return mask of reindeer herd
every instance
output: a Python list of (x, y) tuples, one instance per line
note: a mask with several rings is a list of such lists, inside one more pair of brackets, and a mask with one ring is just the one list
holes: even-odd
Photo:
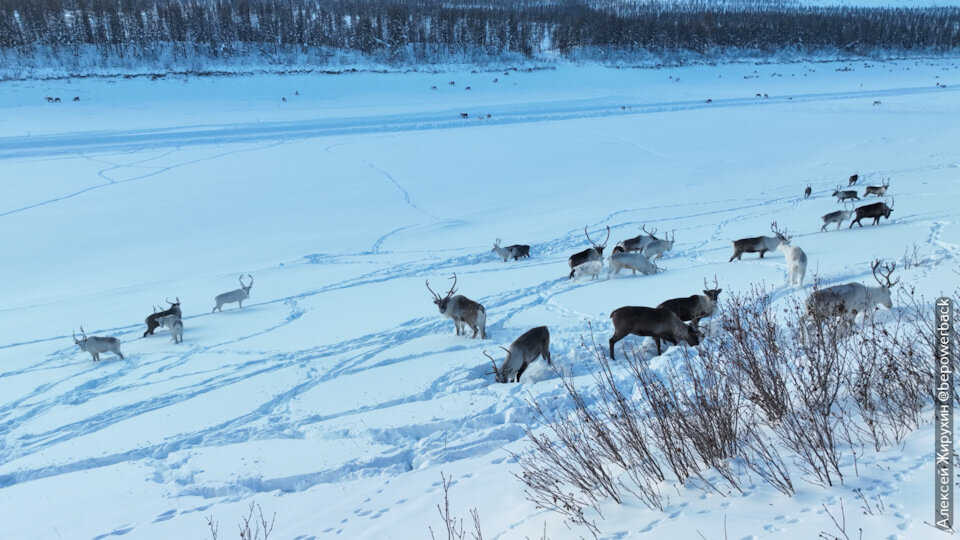
[[(703, 294), (665, 300), (656, 307), (626, 306), (614, 310), (610, 315), (615, 332), (609, 340), (610, 359), (615, 359), (615, 344), (628, 335), (653, 337), (658, 354), (662, 354), (661, 341), (697, 346), (702, 336), (699, 321), (717, 313), (720, 290), (715, 277), (713, 288), (709, 288), (705, 279)], [(899, 280), (890, 280), (896, 264), (883, 264), (878, 260), (871, 263), (871, 271), (879, 286), (874, 287), (856, 283), (846, 283), (816, 290), (805, 301), (807, 315), (835, 319), (838, 329), (851, 326), (857, 314), (872, 311), (877, 306), (892, 307), (890, 290)], [(608, 260), (608, 279), (624, 268), (647, 275), (663, 271), (654, 264), (674, 247), (675, 231), (658, 239), (656, 229), (649, 232), (643, 224), (640, 235), (618, 242)], [(741, 260), (743, 253), (758, 253), (761, 260), (770, 250), (783, 252), (787, 268), (787, 286), (802, 288), (808, 262), (807, 254), (799, 247), (791, 244), (792, 236), (774, 220), (770, 227), (773, 236), (748, 237), (733, 241), (733, 253), (728, 261)], [(529, 364), (541, 356), (551, 363), (548, 327), (542, 326), (528, 331), (512, 343), (501, 366), (484, 350), (493, 365), (492, 373), (498, 383), (517, 382)], [(462, 327), (465, 323), (485, 339), (486, 313), (482, 305), (461, 295), (455, 296), (456, 275), (453, 286), (443, 299), (430, 288), (441, 314), (454, 319), (457, 335), (466, 333)], [(860, 200), (857, 190), (844, 190), (839, 185), (832, 194), (847, 208), (823, 215), (822, 233), (828, 225), (850, 220), (862, 227), (861, 219), (873, 217), (873, 224), (878, 225), (881, 217), (889, 219), (894, 201), (868, 204), (854, 208), (848, 200)], [(594, 242), (585, 226), (584, 234), (591, 247), (568, 256), (569, 280), (591, 275), (595, 280), (603, 267), (603, 254), (611, 235), (607, 225), (605, 239), (600, 243)], [(529, 257), (529, 246), (515, 245), (503, 248), (498, 237), (493, 249), (505, 261), (519, 259), (520, 247), (524, 257)], [(890, 184), (887, 178), (880, 186), (867, 186), (863, 195), (885, 196)], [(848, 178), (848, 187), (859, 182), (859, 173)], [(812, 197), (812, 186), (806, 185), (804, 199)]]
[[(183, 342), (183, 327), (180, 297), (176, 297), (175, 301), (165, 300), (169, 305), (168, 309), (162, 310), (155, 305), (152, 313), (146, 317), (145, 322), (147, 326), (142, 338), (152, 335), (159, 328), (166, 328), (170, 330), (171, 340), (176, 344)], [(73, 337), (74, 341), (81, 351), (88, 352), (92, 355), (94, 361), (99, 361), (101, 352), (111, 352), (123, 360), (124, 357), (120, 350), (120, 339), (113, 337), (93, 336), (87, 337), (81, 324), (81, 339), (78, 339), (74, 330)], [(243, 300), (248, 299), (253, 283), (253, 275), (247, 274), (249, 284), (243, 283), (243, 275), (238, 276), (241, 288), (217, 295), (215, 299), (216, 304), (211, 313), (222, 309), (223, 304), (237, 303), (241, 309)]]
[[(720, 290), (715, 276), (712, 289), (704, 281), (703, 294), (665, 300), (656, 307), (626, 306), (614, 310), (610, 315), (615, 331), (609, 343), (610, 359), (615, 357), (614, 345), (628, 335), (652, 337), (660, 354), (662, 341), (698, 346), (702, 335), (698, 322), (717, 313)], [(879, 306), (892, 307), (890, 289), (899, 281), (890, 279), (897, 265), (874, 262), (870, 268), (879, 286), (873, 287), (857, 283), (847, 283), (816, 290), (807, 299), (805, 305), (809, 316), (837, 317), (842, 326), (851, 324), (858, 313), (865, 313)], [(655, 263), (672, 250), (675, 242), (675, 231), (657, 237), (657, 229), (648, 230), (644, 224), (639, 235), (619, 242), (608, 257), (608, 279), (625, 269), (648, 276), (662, 271)], [(774, 220), (770, 227), (773, 236), (748, 237), (733, 241), (733, 253), (728, 261), (741, 260), (743, 253), (758, 253), (761, 260), (765, 253), (776, 250), (783, 253), (786, 261), (788, 286), (802, 288), (808, 260), (802, 248), (791, 245), (792, 236)], [(498, 368), (494, 359), (484, 351), (493, 364), (493, 374), (497, 382), (518, 382), (528, 365), (541, 356), (551, 363), (548, 327), (540, 326), (527, 331), (506, 348), (506, 358)], [(450, 289), (441, 296), (425, 283), (440, 314), (454, 321), (456, 335), (466, 335), (469, 327), (474, 338), (486, 339), (487, 314), (483, 305), (457, 292), (457, 277), (454, 273)], [(608, 225), (602, 243), (594, 242), (585, 226), (584, 234), (591, 247), (568, 256), (569, 280), (589, 275), (595, 280), (603, 269), (603, 255), (612, 231)], [(867, 217), (877, 226), (881, 217), (889, 219), (894, 204), (892, 200), (835, 211), (824, 215), (822, 231), (830, 224), (851, 220), (850, 227)], [(183, 322), (179, 296), (165, 309), (156, 308), (146, 318), (145, 338), (159, 328), (168, 328), (174, 343), (183, 343)], [(86, 335), (81, 325), (81, 338), (73, 334), (75, 344), (99, 362), (101, 352), (110, 352), (123, 359), (118, 338)], [(247, 274), (249, 284), (239, 277), (240, 288), (217, 295), (211, 313), (222, 310), (225, 304), (238, 303), (238, 310), (249, 296), (253, 283), (253, 275)], [(497, 238), (491, 251), (506, 262), (530, 257), (530, 246), (522, 243), (501, 247), (501, 239)], [(860, 199), (856, 190), (842, 190), (838, 185), (833, 194), (839, 202)], [(878, 186), (867, 186), (863, 196), (885, 196), (889, 186), (889, 179)], [(855, 174), (849, 177), (848, 186), (856, 184), (860, 175)], [(812, 189), (808, 184), (804, 191), (804, 199), (811, 197)]]

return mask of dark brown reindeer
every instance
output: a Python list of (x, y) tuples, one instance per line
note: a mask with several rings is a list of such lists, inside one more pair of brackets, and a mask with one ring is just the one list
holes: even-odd
[(704, 278), (704, 286), (703, 295), (694, 295), (666, 300), (657, 306), (659, 308), (665, 308), (672, 312), (682, 321), (690, 321), (694, 330), (698, 330), (698, 324), (701, 319), (714, 315), (717, 308), (718, 297), (722, 289), (718, 287), (716, 278), (715, 277), (714, 289), (709, 289)]
[(894, 199), (891, 198), (889, 207), (885, 202), (874, 203), (856, 208), (855, 213), (855, 218), (852, 220), (849, 228), (852, 228), (854, 223), (862, 227), (861, 219), (866, 218), (873, 218), (873, 225), (878, 225), (881, 217), (889, 220), (890, 214), (893, 210)]
[(602, 261), (603, 250), (608, 242), (610, 234), (610, 226), (606, 227), (607, 233), (606, 237), (602, 244), (596, 244), (590, 238), (585, 225), (584, 231), (587, 238), (593, 247), (587, 249), (572, 255), (568, 258), (568, 263), (571, 269), (568, 280), (574, 277), (576, 267), (586, 262), (593, 261)]
[(812, 187), (809, 185), (807, 185), (804, 191), (804, 197), (805, 199), (810, 197), (812, 193)]
[(506, 351), (507, 355), (502, 365), (498, 368), (494, 359), (484, 350), (483, 354), (489, 358), (493, 365), (493, 373), (498, 383), (518, 382), (523, 373), (531, 363), (541, 356), (550, 364), (552, 363), (549, 348), (549, 332), (547, 326), (540, 326), (527, 331), (515, 340)]
[(630, 306), (626, 306), (613, 311), (610, 316), (614, 325), (614, 335), (609, 339), (610, 357), (614, 359), (614, 347), (616, 343), (628, 335), (648, 336), (653, 338), (656, 342), (658, 355), (662, 354), (661, 345), (661, 340), (665, 340), (675, 345), (682, 340), (692, 346), (698, 345), (700, 341), (698, 333), (690, 326), (681, 321), (679, 317), (667, 308), (657, 308)]
[(733, 241), (734, 252), (728, 262), (730, 262), (735, 259), (740, 260), (743, 253), (750, 253), (759, 252), (761, 260), (764, 256), (765, 252), (776, 250), (780, 243), (789, 244), (792, 237), (787, 235), (786, 229), (782, 230), (778, 229), (776, 220), (771, 223), (771, 230), (776, 235), (773, 237), (764, 236), (745, 238)]
[(859, 175), (856, 173), (849, 177), (848, 184), (848, 186), (852, 186), (856, 184), (857, 183), (859, 179)]
[(160, 321), (161, 318), (169, 315), (175, 315), (179, 318), (182, 317), (179, 298), (177, 297), (175, 302), (171, 302), (167, 297), (166, 302), (171, 305), (167, 310), (159, 311), (155, 308), (153, 313), (146, 318), (145, 321), (147, 329), (142, 336), (153, 335), (154, 331), (162, 325)]
[(470, 326), (474, 332), (472, 337), (476, 338), (478, 331), (482, 339), (486, 339), (485, 326), (486, 318), (484, 306), (462, 295), (455, 295), (457, 278), (455, 274), (450, 278), (455, 281), (449, 291), (442, 297), (431, 289), (427, 280), (426, 285), (434, 298), (433, 302), (436, 304), (441, 314), (452, 319), (455, 324), (456, 335), (466, 335), (465, 326)]

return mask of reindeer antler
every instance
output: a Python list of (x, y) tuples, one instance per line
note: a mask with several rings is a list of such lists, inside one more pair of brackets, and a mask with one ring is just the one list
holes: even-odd
[(171, 302), (168, 298), (165, 299), (168, 304), (175, 305), (180, 303), (178, 296), (177, 298), (176, 296), (176, 300), (175, 302)]
[(654, 228), (652, 232), (646, 230), (645, 225), (643, 223), (642, 228), (643, 232), (647, 233), (651, 238), (657, 239), (655, 235), (658, 229)]
[(436, 300), (439, 301), (441, 297), (434, 291), (429, 286), (429, 281), (428, 278), (425, 282), (426, 286)]
[(787, 236), (787, 229), (780, 230), (778, 226), (776, 221), (771, 222), (771, 231), (774, 232), (777, 237), (788, 240), (793, 237)]
[(483, 354), (491, 361), (493, 368), (493, 372), (485, 372), (485, 375), (494, 374), (497, 382), (500, 383), (505, 383), (506, 381), (500, 368), (498, 368), (494, 359), (484, 349)]
[(588, 240), (595, 248), (600, 249), (606, 246), (609, 239), (610, 233), (610, 228), (608, 225), (606, 228), (607, 234), (605, 239), (603, 243), (599, 245), (592, 241), (587, 230), (587, 226), (585, 226), (584, 231), (586, 236)]
[(457, 279), (455, 272), (450, 280), (452, 278), (454, 282), (447, 294), (446, 296), (449, 297), (453, 295), (456, 291), (456, 287)]
[(883, 282), (877, 275), (877, 271), (880, 267), (880, 260), (876, 259), (871, 265), (872, 274), (877, 282), (883, 287), (888, 289), (891, 288), (899, 282), (899, 278), (892, 281), (890, 278), (896, 267), (896, 263), (884, 263), (880, 273), (883, 278)]

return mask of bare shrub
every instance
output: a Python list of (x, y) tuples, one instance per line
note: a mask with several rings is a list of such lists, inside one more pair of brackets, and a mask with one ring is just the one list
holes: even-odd
[[(462, 518), (459, 520), (451, 514), (450, 505), (449, 489), (452, 482), (452, 478), (447, 478), (443, 472), (441, 472), (442, 483), (444, 498), (442, 505), (438, 504), (437, 509), (443, 522), (447, 540), (463, 540), (467, 538)], [(480, 522), (479, 513), (475, 507), (469, 511), (473, 524), (474, 529), (470, 534), (474, 540), (483, 540)], [(437, 540), (432, 527), (428, 527), (432, 540)]]
[[(240, 540), (269, 540), (269, 537), (273, 530), (276, 517), (276, 512), (268, 522), (264, 515), (261, 507), (253, 501), (251, 501), (246, 515), (242, 516), (238, 525)], [(218, 540), (219, 530), (219, 524), (211, 515), (206, 518), (212, 540)]]

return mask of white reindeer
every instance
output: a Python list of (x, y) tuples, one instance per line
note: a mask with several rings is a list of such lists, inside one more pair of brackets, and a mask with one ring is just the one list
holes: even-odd
[(497, 238), (492, 250), (491, 251), (496, 253), (499, 257), (503, 258), (504, 262), (508, 261), (509, 258), (514, 255), (510, 249), (500, 246), (501, 242), (501, 239)]
[(858, 313), (866, 313), (872, 311), (878, 304), (887, 308), (892, 308), (892, 302), (890, 289), (899, 282), (899, 279), (891, 281), (890, 277), (895, 269), (896, 264), (884, 264), (882, 273), (883, 280), (877, 276), (877, 272), (880, 267), (880, 261), (876, 260), (871, 265), (872, 273), (879, 286), (875, 287), (864, 285), (860, 283), (849, 283), (837, 285), (814, 291), (807, 299), (806, 306), (809, 315), (821, 317), (840, 317), (842, 321), (851, 322)]
[(166, 327), (170, 330), (173, 342), (175, 343), (182, 343), (183, 324), (181, 318), (175, 314), (163, 316), (158, 319), (160, 326)]
[(625, 252), (621, 246), (615, 246), (613, 253), (609, 258), (608, 279), (611, 275), (618, 274), (621, 269), (626, 268), (632, 270), (634, 276), (638, 271), (644, 275), (649, 275), (657, 273), (660, 269), (640, 252)]
[(120, 340), (114, 337), (86, 336), (82, 326), (80, 326), (82, 339), (77, 339), (75, 331), (73, 333), (73, 339), (82, 351), (89, 352), (92, 356), (94, 361), (99, 361), (101, 352), (111, 352), (124, 360), (124, 357), (120, 350)]
[(781, 241), (777, 249), (784, 253), (787, 265), (788, 273), (788, 285), (798, 287), (802, 287), (804, 277), (807, 266), (807, 257), (801, 248), (789, 244)]
[(647, 244), (642, 250), (643, 255), (652, 261), (661, 258), (665, 252), (672, 250), (675, 239), (675, 229), (671, 235), (665, 235), (665, 239), (654, 240)]
[(584, 275), (588, 275), (592, 276), (592, 279), (597, 279), (598, 274), (601, 272), (603, 265), (602, 260), (594, 260), (582, 263), (573, 268), (574, 279), (577, 280)]
[(242, 308), (242, 301), (248, 298), (253, 282), (252, 275), (247, 274), (250, 279), (249, 285), (244, 284), (242, 280), (242, 274), (238, 278), (240, 282), (241, 288), (235, 290), (220, 294), (215, 297), (216, 306), (213, 308), (212, 313), (218, 310), (222, 311), (222, 305), (236, 302), (239, 304), (239, 308)]

